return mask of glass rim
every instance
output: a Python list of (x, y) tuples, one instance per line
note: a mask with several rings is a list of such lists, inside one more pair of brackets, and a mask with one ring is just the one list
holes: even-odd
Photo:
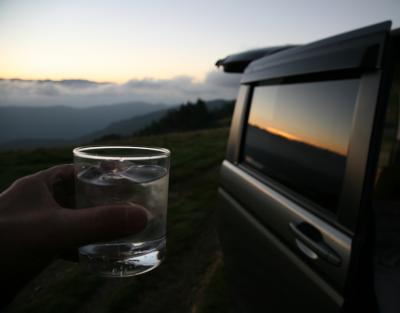
[[(130, 160), (150, 160), (168, 158), (170, 155), (170, 151), (165, 148), (156, 147), (140, 146), (110, 146), (93, 145), (89, 146), (85, 146), (77, 147), (73, 149), (73, 153), (74, 157), (78, 157), (82, 158), (98, 160), (117, 160), (121, 161)], [(90, 154), (90, 151), (94, 150), (112, 150), (115, 149), (137, 150), (146, 151), (151, 151), (161, 153), (163, 153), (158, 155), (140, 156), (125, 156), (127, 155), (122, 156), (108, 155), (107, 154), (103, 155), (96, 155)]]

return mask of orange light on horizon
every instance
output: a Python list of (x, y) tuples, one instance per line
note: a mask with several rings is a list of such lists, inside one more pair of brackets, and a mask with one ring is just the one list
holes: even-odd
[(291, 134), (291, 133), (284, 131), (280, 129), (269, 126), (264, 126), (258, 123), (254, 123), (254, 121), (249, 121), (249, 124), (256, 127), (275, 135), (280, 136), (286, 139), (310, 145), (320, 149), (324, 149), (334, 153), (339, 154), (345, 156), (347, 153), (347, 148), (340, 146), (331, 145), (321, 140), (317, 140), (317, 138), (306, 138)]
[(304, 140), (299, 137), (284, 131), (280, 130), (276, 128), (270, 127), (266, 127), (265, 130), (271, 133), (285, 138), (290, 140), (304, 142)]
[(82, 47), (78, 46), (71, 47), (67, 50), (60, 51), (51, 47), (45, 46), (41, 49), (25, 51), (21, 49), (12, 49), (12, 47), (6, 47), (1, 51), (0, 68), (0, 78), (6, 79), (45, 80), (83, 79), (98, 82), (108, 82), (122, 84), (132, 80), (150, 79), (167, 80), (182, 76), (187, 76), (192, 78), (194, 82), (203, 82), (206, 76), (211, 67), (205, 62), (198, 64), (185, 65), (177, 58), (171, 56), (167, 62), (154, 64), (154, 57), (150, 52), (147, 56), (144, 52), (134, 57), (121, 52), (117, 53), (111, 48), (107, 50), (103, 49), (101, 53), (94, 54), (92, 50), (82, 51)]

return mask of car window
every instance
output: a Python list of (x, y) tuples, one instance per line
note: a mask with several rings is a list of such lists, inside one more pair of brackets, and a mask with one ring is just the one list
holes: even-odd
[(344, 174), (349, 140), (352, 126), (353, 115), (359, 83), (359, 79), (351, 79), (324, 81), (290, 84), (255, 86), (249, 111), (247, 127), (244, 138), (244, 147), (242, 155), (242, 161), (249, 166), (287, 189), (296, 193), (331, 212), (336, 212)]

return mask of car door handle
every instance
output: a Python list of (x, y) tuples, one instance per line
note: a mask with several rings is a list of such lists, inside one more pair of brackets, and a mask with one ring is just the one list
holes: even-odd
[(336, 266), (340, 266), (342, 261), (340, 257), (330, 246), (326, 244), (320, 231), (313, 226), (305, 222), (297, 224), (290, 222), (289, 227), (296, 240), (296, 244), (301, 251), (311, 259), (317, 259), (318, 257)]

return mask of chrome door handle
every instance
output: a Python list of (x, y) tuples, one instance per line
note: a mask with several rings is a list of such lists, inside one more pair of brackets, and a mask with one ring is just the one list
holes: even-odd
[(314, 260), (320, 258), (336, 266), (340, 266), (342, 261), (339, 255), (329, 246), (325, 242), (322, 235), (316, 228), (311, 225), (307, 223), (303, 222), (297, 225), (291, 222), (289, 223), (289, 227), (295, 238), (296, 244), (300, 251), (308, 257)]

